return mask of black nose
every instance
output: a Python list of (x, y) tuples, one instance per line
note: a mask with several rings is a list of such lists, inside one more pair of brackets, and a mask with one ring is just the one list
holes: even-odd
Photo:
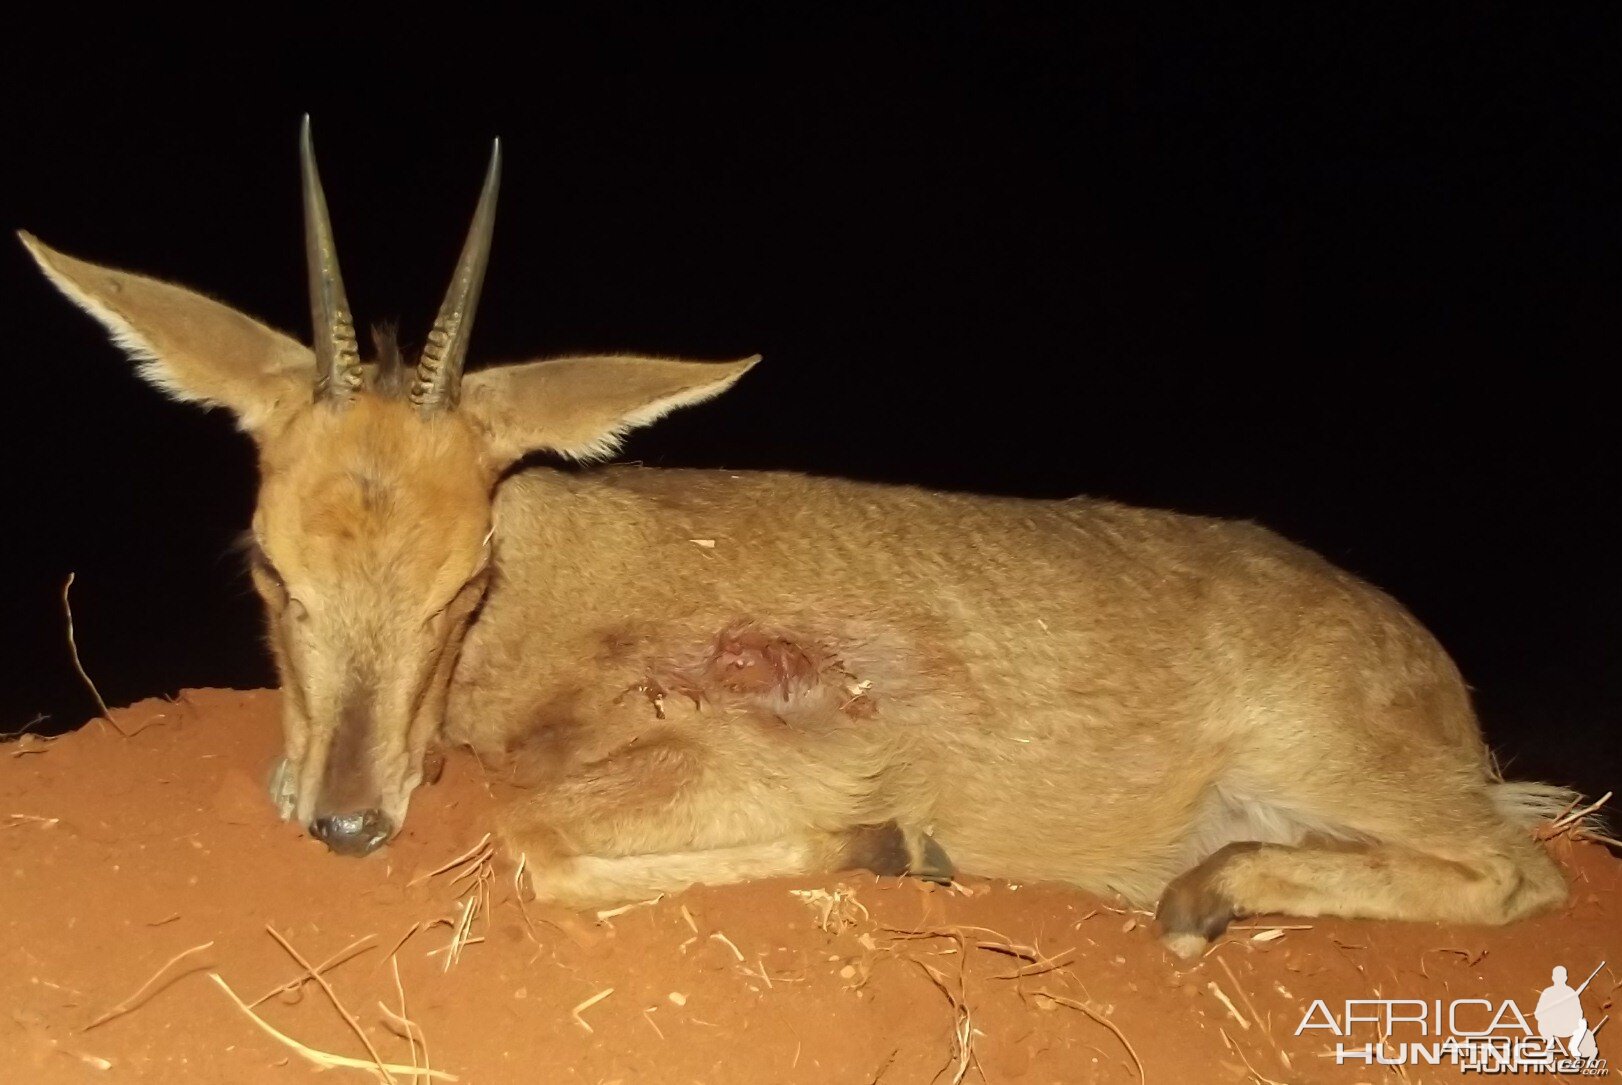
[(384, 843), (391, 835), (393, 826), (389, 818), (380, 810), (373, 809), (354, 813), (319, 817), (310, 824), (310, 833), (326, 844), (333, 852), (344, 855), (361, 856), (368, 854)]

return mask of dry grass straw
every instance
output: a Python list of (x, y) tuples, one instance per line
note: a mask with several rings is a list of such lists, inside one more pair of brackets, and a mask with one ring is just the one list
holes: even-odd
[[(442, 918), (429, 925), (446, 925), (452, 927), (452, 940), (445, 946), (429, 953), (430, 957), (443, 953), (445, 958), (443, 967), (445, 971), (458, 962), (465, 946), (482, 943), (485, 938), (473, 936), (474, 923), (482, 914), (488, 923), (491, 905), (490, 887), (494, 880), (494, 847), (491, 834), (486, 833), (475, 845), (433, 870), (414, 878), (409, 884), (414, 886), (461, 867), (461, 871), (449, 880), (453, 887), (472, 878), (471, 887), (457, 903), (458, 912), (455, 918)], [(515, 891), (521, 888), (515, 876)], [(523, 911), (520, 893), (520, 910)], [(524, 917), (528, 924), (527, 911)]]
[(291, 943), (268, 923), (265, 929), (273, 938), (320, 986), (336, 1010), (360, 1040), (380, 1072), (382, 1079), (389, 1085), (394, 1085), (394, 1080), (369, 1037), (356, 1019), (341, 1002), (331, 984), (298, 951)]
[[(1019, 982), (1032, 976), (1059, 972), (1075, 978), (1065, 966), (1076, 950), (1068, 949), (1051, 955), (1042, 953), (1038, 948), (1017, 943), (994, 929), (975, 926), (945, 926), (929, 928), (879, 928), (894, 942), (945, 938), (954, 942), (960, 955), (958, 987), (955, 995), (942, 973), (919, 961), (932, 983), (948, 997), (954, 1012), (954, 1060), (958, 1066), (952, 1082), (960, 1083), (972, 1065), (984, 1076), (972, 1047), (973, 1032), (972, 1015), (965, 997), (965, 960), (969, 947), (1023, 962), (1011, 972), (994, 978)], [(1122, 1045), (1132, 1062), (1141, 1083), (1147, 1080), (1143, 1064), (1136, 1050), (1119, 1026), (1088, 1002), (1041, 989), (1031, 994), (1081, 1013), (1110, 1032)]]
[[(942, 971), (917, 958), (906, 958), (921, 968), (930, 981), (946, 998), (953, 1014), (953, 1049), (943, 1073), (955, 1063), (952, 1085), (960, 1085), (972, 1066), (985, 1079), (985, 1073), (974, 1047), (973, 1013), (967, 996), (967, 952), (970, 947), (1021, 960), (1025, 964), (1007, 979), (1016, 977), (1026, 968), (1036, 965), (1059, 967), (1032, 947), (1023, 946), (988, 928), (969, 926), (947, 926), (931, 928), (905, 928), (879, 927), (880, 932), (891, 939), (890, 952), (898, 954), (897, 944), (912, 941), (944, 939), (952, 942), (959, 959), (955, 988)], [(991, 935), (995, 938), (970, 937), (970, 932), (979, 935)]]
[(433, 953), (444, 953), (443, 971), (447, 972), (451, 966), (459, 961), (463, 949), (468, 945), (481, 943), (484, 938), (471, 936), (472, 928), (480, 907), (480, 899), (475, 891), (458, 902), (460, 912), (458, 918), (454, 923), (451, 943)]
[(487, 833), (477, 843), (463, 853), (434, 869), (411, 880), (409, 886), (415, 886), (473, 860), (485, 861), (493, 852), (492, 839), (491, 834)]
[[(933, 928), (905, 928), (881, 927), (880, 932), (893, 939), (906, 940), (944, 938), (953, 940), (963, 949), (971, 947), (1026, 962), (1026, 967), (1052, 961), (1033, 947), (1015, 943), (999, 932), (986, 927), (953, 925)], [(971, 940), (966, 936), (971, 932), (981, 935), (991, 935), (995, 938), (980, 938)], [(1075, 952), (1067, 949), (1061, 956)]]
[(1622, 841), (1607, 834), (1605, 818), (1600, 812), (1613, 796), (1615, 792), (1607, 791), (1603, 796), (1586, 806), (1579, 807), (1580, 798), (1575, 798), (1553, 819), (1538, 831), (1538, 839), (1546, 841), (1565, 836), (1574, 840), (1595, 842), (1622, 850)]
[(61, 823), (59, 818), (21, 813), (13, 813), (8, 816), (12, 824), (34, 823), (44, 828), (49, 828)]
[(947, 981), (945, 974), (922, 961), (913, 959), (929, 980), (946, 998), (953, 1014), (953, 1052), (947, 1063), (948, 1068), (956, 1061), (956, 1069), (951, 1080), (952, 1085), (960, 1085), (971, 1066), (980, 1070), (981, 1078), (985, 1078), (984, 1070), (980, 1066), (973, 1045), (974, 1031), (972, 1013), (967, 1003), (965, 987), (964, 961), (961, 956), (957, 987), (955, 992)]
[[(89, 1031), (138, 1007), (152, 994), (168, 984), (158, 985), (158, 980), (162, 977), (178, 962), (192, 955), (211, 948), (214, 944), (213, 940), (182, 951), (171, 958), (131, 995), (85, 1026), (80, 1031)], [(190, 970), (171, 976), (171, 982), (183, 975), (189, 974)], [(208, 966), (200, 963), (199, 968)]]
[(819, 888), (804, 890), (789, 890), (791, 894), (806, 903), (816, 916), (818, 925), (824, 932), (836, 935), (859, 923), (872, 920), (869, 911), (855, 896), (854, 889), (841, 883), (831, 891)]
[(48, 721), (49, 717), (43, 713), (36, 713), (32, 719), (20, 727), (13, 730), (0, 732), (0, 743), (8, 742), (15, 738), (31, 737), (40, 738), (44, 736), (33, 735), (33, 728)]
[(31, 733), (22, 733), (15, 743), (15, 748), (10, 751), (10, 756), (17, 757), (41, 753), (48, 749), (51, 743), (55, 740), (55, 736), (43, 736)]
[[(890, 938), (890, 943), (881, 946), (866, 932), (858, 940), (870, 951), (915, 965), (948, 1002), (952, 1015), (952, 1048), (946, 1062), (931, 1080), (937, 1080), (949, 1070), (953, 1071), (952, 1084), (960, 1085), (971, 1066), (980, 1068), (973, 1044), (974, 1031), (971, 1012), (965, 995), (967, 928), (943, 927), (922, 929), (875, 926), (875, 930)], [(856, 897), (851, 887), (839, 884), (832, 891), (820, 888), (788, 891), (811, 909), (820, 930), (836, 936), (863, 921), (872, 922), (871, 913)], [(919, 958), (902, 954), (900, 948), (905, 942), (946, 939), (954, 944), (947, 952), (958, 954), (959, 965), (956, 988), (948, 979), (945, 973)], [(864, 987), (870, 979), (870, 961), (864, 961), (854, 989)], [(886, 1060), (873, 1077), (875, 1081), (887, 1070), (891, 1060)], [(848, 967), (843, 974), (855, 974)], [(980, 1067), (981, 1079), (986, 1076)], [(696, 928), (688, 916), (689, 925)]]
[(387, 957), (391, 959), (395, 958), (399, 951), (412, 936), (422, 929), (423, 925), (422, 920), (412, 924), (402, 936), (396, 942), (387, 955)]
[(461, 942), (453, 942), (444, 946), (428, 951), (424, 956), (432, 958), (453, 953), (459, 954), (460, 950), (466, 946), (482, 944), (487, 940), (481, 936), (464, 938)]
[(1217, 962), (1233, 984), (1247, 1010), (1260, 1027), (1261, 1034), (1267, 1038), (1281, 1063), (1288, 1070), (1294, 1070), (1288, 1054), (1278, 1042), (1272, 1031), (1271, 1019), (1260, 1012), (1249, 995), (1247, 989), (1225, 959), (1217, 957)]
[[(1305, 931), (1316, 929), (1312, 924), (1290, 924), (1262, 923), (1260, 924), (1231, 924), (1227, 929), (1231, 931), (1256, 931), (1264, 933), (1271, 932)], [(1253, 936), (1252, 940), (1257, 940), (1257, 936)]]
[(363, 950), (369, 947), (376, 935), (369, 935), (357, 940), (316, 966), (258, 997), (248, 1004), (251, 1009), (284, 992), (298, 988), (319, 974), (324, 973), (345, 962)]
[(571, 1011), (571, 1015), (577, 1023), (589, 1033), (595, 1032), (593, 1028), (582, 1016), (582, 1012), (599, 1003), (614, 993), (614, 988), (610, 987), (603, 990), (577, 1004)]
[[(526, 903), (526, 884), (524, 879), (527, 868), (527, 854), (521, 853), (514, 871), (512, 884), (513, 892), (512, 901), (516, 906), (524, 925), (527, 936), (537, 946), (536, 957), (545, 949), (535, 930), (534, 919), (529, 912)], [(542, 915), (541, 922), (568, 938), (578, 946), (584, 947), (586, 943), (580, 938), (580, 933)], [(533, 890), (527, 894), (533, 899)]]
[(635, 910), (656, 905), (665, 898), (662, 893), (657, 896), (649, 899), (634, 902), (612, 908), (599, 910), (594, 914), (599, 922), (606, 922)]
[(87, 687), (95, 702), (100, 713), (100, 718), (104, 720), (123, 737), (132, 737), (113, 720), (110, 712), (99, 691), (83, 666), (77, 648), (69, 592), (77, 574), (70, 572), (62, 589), (62, 600), (66, 621), (66, 631), (68, 644), (74, 668)]
[(1214, 980), (1207, 983), (1207, 987), (1215, 997), (1224, 1007), (1232, 1018), (1246, 1031), (1250, 1030), (1252, 1026), (1251, 1022), (1241, 1013), (1226, 992)]
[(385, 1021), (398, 1035), (402, 1035), (410, 1046), (412, 1065), (411, 1077), (414, 1082), (424, 1075), (432, 1076), (428, 1045), (424, 1029), (410, 1018), (408, 1005), (396, 954), (391, 953), (389, 957), (394, 984), (400, 1003), (399, 1013), (395, 1013), (380, 1000), (378, 1004), (383, 1013)]
[(307, 1046), (279, 1031), (252, 1010), (218, 974), (211, 972), (209, 976), (242, 1012), (263, 1032), (321, 1069), (348, 1068), (368, 1071), (376, 1075), (380, 1072), (424, 1076), (433, 1080), (458, 1081), (456, 1076), (445, 1072), (351, 1058), (323, 1051)]
[(722, 932), (716, 931), (709, 936), (711, 940), (715, 940), (724, 944), (734, 955), (738, 962), (742, 963), (746, 960), (745, 956), (735, 943), (726, 935)]
[(1286, 1085), (1286, 1083), (1263, 1075), (1253, 1065), (1243, 1051), (1224, 1029), (1219, 1028), (1219, 1032), (1225, 1044), (1242, 1062), (1251, 1079), (1261, 1085)]
[(524, 924), (528, 936), (539, 948), (541, 944), (525, 902), (525, 888), (524, 877), (527, 867), (527, 853), (520, 854), (513, 878), (513, 898)]
[(1003, 980), (1029, 978), (1064, 969), (1076, 952), (1075, 948), (1070, 948), (1053, 955), (1029, 962), (1008, 973), (995, 977)]
[(1035, 993), (1051, 1000), (1056, 1004), (1079, 1011), (1101, 1026), (1110, 1031), (1123, 1046), (1131, 1058), (1136, 1069), (1140, 1085), (1146, 1081), (1144, 1066), (1136, 1050), (1120, 1028), (1106, 1016), (1084, 1002), (1044, 990)]

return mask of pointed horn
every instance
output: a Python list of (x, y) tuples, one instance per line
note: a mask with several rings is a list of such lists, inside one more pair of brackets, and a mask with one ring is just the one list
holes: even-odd
[(312, 318), (312, 343), (317, 362), (315, 399), (347, 400), (361, 385), (361, 371), (355, 328), (343, 286), (329, 216), (314, 156), (309, 115), (305, 115), (301, 128), (300, 149), (307, 268)]
[(461, 379), (471, 330), (489, 256), (501, 166), (499, 138), (494, 146), (476, 211), (450, 286), (423, 348), (415, 380), (409, 394), (410, 401), (425, 413), (454, 408), (459, 398)]

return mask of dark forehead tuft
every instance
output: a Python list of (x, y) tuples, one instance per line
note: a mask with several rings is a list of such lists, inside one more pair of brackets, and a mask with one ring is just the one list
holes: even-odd
[(392, 397), (402, 396), (406, 389), (406, 375), (404, 357), (399, 344), (397, 326), (393, 321), (375, 323), (371, 330), (376, 360), (376, 366), (373, 382), (374, 390), (380, 395)]

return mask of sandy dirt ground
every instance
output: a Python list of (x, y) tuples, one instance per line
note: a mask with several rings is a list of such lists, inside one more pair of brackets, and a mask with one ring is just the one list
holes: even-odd
[[(1562, 912), (1502, 929), (1268, 917), (1245, 922), (1197, 963), (1178, 962), (1159, 945), (1151, 915), (1061, 886), (976, 881), (948, 888), (858, 874), (699, 889), (599, 916), (521, 903), (510, 863), (480, 846), (506, 785), (468, 755), (452, 753), (442, 782), (419, 792), (401, 838), (366, 860), (338, 858), (274, 815), (261, 784), (279, 745), (276, 693), (203, 690), (138, 704), (53, 742), (28, 737), (0, 748), (0, 1082), (291, 1082), (304, 1080), (635, 1083), (1222, 1082), (1422, 1082), (1459, 1080), (1457, 1067), (1337, 1065), (1335, 1044), (1394, 1055), (1422, 1026), (1354, 1023), (1344, 1038), (1327, 1028), (1349, 999), (1484, 1000), (1459, 1016), (1477, 1028), (1508, 999), (1528, 1018), (1555, 965), (1567, 966), (1573, 985), (1605, 961), (1579, 1000), (1591, 1027), (1613, 1014), (1622, 978), (1622, 863), (1598, 846), (1558, 836), (1551, 844), (1573, 877), (1573, 898)], [(1600, 1054), (1622, 1066), (1622, 1026), (1598, 1031)], [(1317, 999), (1316, 1028), (1297, 1029)], [(350, 1060), (323, 1073), (311, 1059)]]

